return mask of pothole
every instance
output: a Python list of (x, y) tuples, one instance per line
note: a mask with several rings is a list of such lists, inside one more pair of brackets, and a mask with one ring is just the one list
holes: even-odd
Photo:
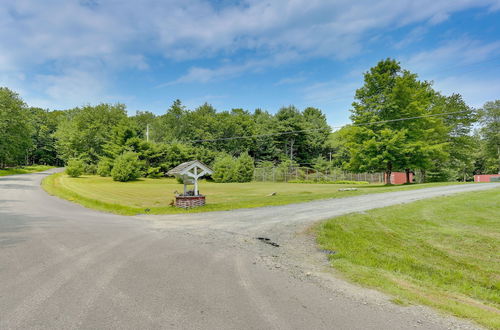
[(270, 239), (266, 237), (256, 237), (256, 239), (261, 241), (262, 242), (270, 245), (274, 247), (279, 247), (280, 245), (274, 242)]

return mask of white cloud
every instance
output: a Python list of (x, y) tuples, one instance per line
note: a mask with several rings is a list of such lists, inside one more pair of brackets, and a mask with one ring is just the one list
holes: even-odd
[(301, 74), (289, 77), (286, 77), (281, 79), (274, 84), (275, 86), (288, 85), (297, 84), (302, 82), (306, 80), (306, 78), (304, 74), (302, 72)]
[(451, 77), (435, 82), (435, 88), (441, 91), (446, 95), (450, 95), (454, 93), (458, 93), (462, 95), (465, 101), (472, 107), (479, 108), (486, 102), (498, 99), (500, 94), (500, 78), (492, 77), (484, 78), (486, 77), (477, 77), (466, 75), (459, 75)]
[(246, 72), (259, 72), (268, 67), (273, 67), (284, 63), (288, 63), (298, 59), (299, 58), (297, 54), (291, 52), (287, 53), (279, 53), (267, 58), (248, 60), (241, 63), (227, 63), (215, 68), (191, 67), (186, 74), (175, 80), (161, 85), (159, 87), (182, 83), (190, 83), (194, 82), (203, 83), (211, 82), (234, 77)]
[(459, 39), (450, 41), (434, 49), (427, 50), (413, 55), (407, 60), (403, 62), (417, 72), (425, 72), (432, 71), (438, 73), (448, 69), (459, 68), (463, 68), (469, 65), (483, 61), (500, 55), (500, 41), (485, 43), (476, 40), (466, 39)]
[[(319, 57), (338, 59), (348, 58), (362, 51), (364, 37), (410, 24), (425, 22), (435, 24), (447, 19), (454, 12), (473, 7), (484, 7), (494, 11), (500, 8), (500, 0), (413, 1), (409, 0), (354, 1), (290, 0), (245, 0), (234, 3), (219, 2), (215, 5), (208, 1), (194, 0), (174, 1), (145, 0), (140, 2), (111, 0), (106, 1), (92, 0), (79, 1), (53, 0), (0, 0), (0, 77), (8, 72), (11, 77), (21, 74), (32, 77), (34, 72), (40, 72), (54, 84), (75, 75), (71, 70), (74, 64), (83, 61), (99, 61), (102, 65), (95, 71), (86, 71), (90, 75), (103, 76), (110, 80), (116, 71), (132, 69), (149, 70), (148, 56), (159, 56), (176, 61), (238, 55), (239, 59), (210, 68), (193, 66), (177, 82), (215, 81), (303, 59)], [(53, 100), (70, 95), (79, 98), (68, 83), (68, 93), (64, 93), (64, 84), (60, 84), (62, 90), (46, 88), (47, 98)], [(106, 87), (93, 91), (97, 94), (105, 93)], [(252, 54), (244, 57), (241, 53)]]

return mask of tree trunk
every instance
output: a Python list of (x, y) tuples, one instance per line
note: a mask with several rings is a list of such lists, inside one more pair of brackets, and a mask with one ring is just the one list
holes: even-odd
[(392, 164), (393, 163), (389, 162), (387, 164), (386, 173), (385, 171), (386, 175), (386, 184), (392, 184), (391, 180), (392, 168)]
[(405, 169), (406, 177), (406, 183), (408, 184), (412, 183), (410, 181), (410, 169), (408, 168)]

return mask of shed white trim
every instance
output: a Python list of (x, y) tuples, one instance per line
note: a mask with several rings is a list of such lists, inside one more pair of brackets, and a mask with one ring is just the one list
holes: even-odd
[(187, 184), (194, 184), (194, 193), (196, 197), (198, 194), (198, 178), (208, 174), (212, 174), (213, 172), (210, 168), (198, 160), (193, 160), (195, 161), (186, 162), (179, 165), (167, 172), (167, 175), (172, 175), (176, 177), (182, 177), (184, 184), (184, 195), (187, 191), (186, 188)]

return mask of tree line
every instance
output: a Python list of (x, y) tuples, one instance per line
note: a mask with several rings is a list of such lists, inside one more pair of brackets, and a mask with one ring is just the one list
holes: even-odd
[[(145, 110), (129, 116), (123, 104), (102, 104), (55, 111), (30, 107), (14, 92), (6, 88), (0, 88), (0, 168), (30, 164), (44, 164), (61, 166), (69, 162), (81, 172), (110, 176), (113, 170), (121, 182), (138, 176), (159, 177), (181, 162), (198, 159), (218, 169), (214, 179), (221, 182), (237, 182), (250, 180), (253, 166), (306, 166), (322, 171), (337, 169), (358, 172), (385, 172), (389, 174), (394, 171), (418, 172), (424, 181), (469, 180), (474, 173), (497, 173), (500, 166), (500, 100), (486, 103), (482, 109), (474, 109), (467, 105), (459, 94), (446, 96), (434, 90), (430, 82), (419, 80), (417, 75), (402, 68), (394, 59), (385, 59), (364, 74), (364, 84), (356, 92), (351, 111), (352, 123), (332, 133), (324, 113), (319, 109), (311, 107), (300, 110), (293, 106), (282, 107), (275, 114), (259, 109), (252, 111), (241, 109), (218, 111), (208, 103), (191, 110), (177, 100), (160, 116)], [(132, 167), (128, 174), (122, 169)]]

